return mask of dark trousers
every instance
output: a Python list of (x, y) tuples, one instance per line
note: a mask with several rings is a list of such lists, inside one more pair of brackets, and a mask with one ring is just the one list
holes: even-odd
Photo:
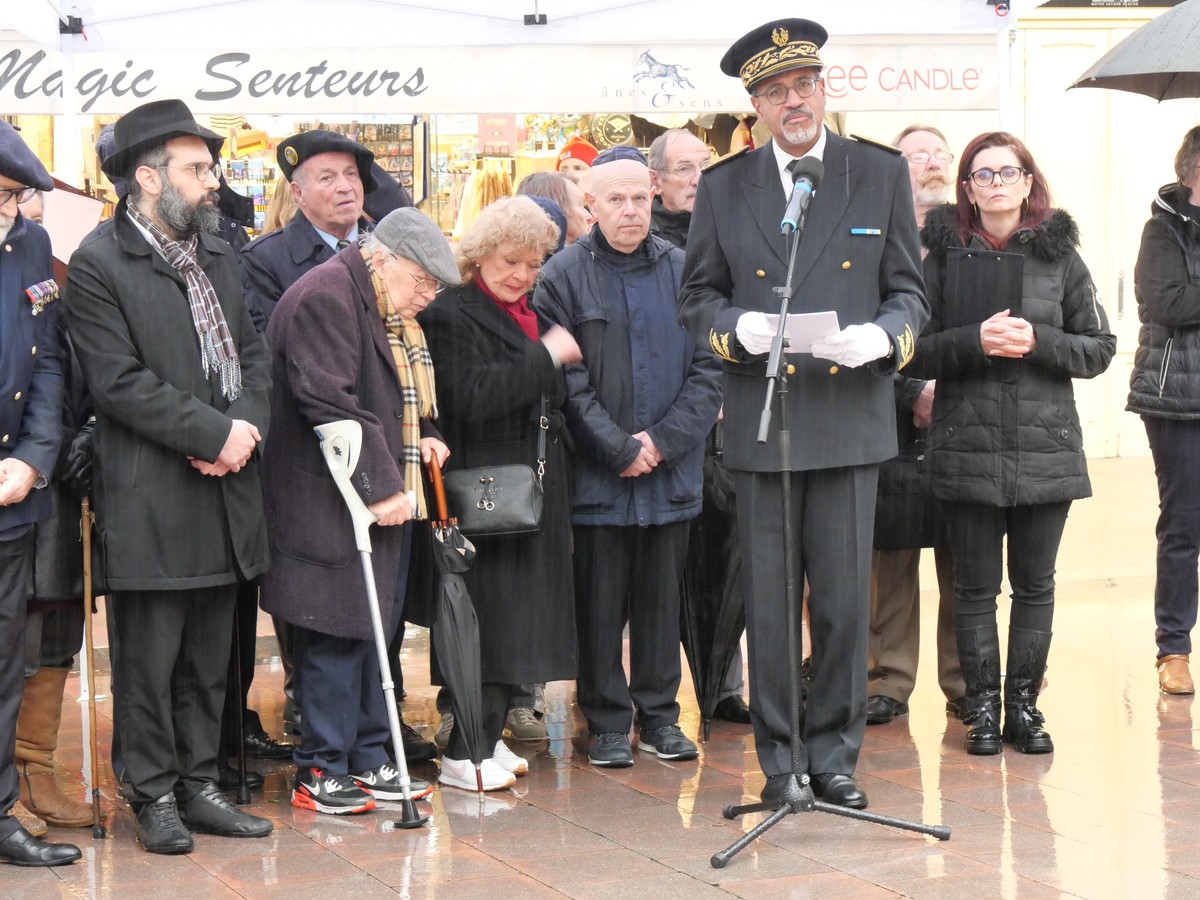
[[(878, 465), (795, 472), (791, 474), (792, 546), (785, 546), (783, 531), (783, 493), (780, 473), (735, 472), (738, 519), (744, 555), (743, 574), (747, 613), (751, 707), (757, 754), (762, 771), (769, 777), (792, 769), (791, 716), (784, 553), (796, 555), (797, 604), (801, 603), (805, 576), (810, 584), (809, 615), (812, 646), (813, 681), (799, 715), (802, 746), (797, 749), (799, 772), (853, 774), (865, 731), (868, 620), (870, 603), (870, 570)], [(798, 630), (802, 618), (798, 607), (795, 616)], [(794, 636), (799, 651), (800, 634)]]
[[(914, 689), (920, 651), (920, 548), (889, 551), (874, 551), (872, 555), (872, 601), (868, 650), (868, 696), (885, 696), (906, 704)], [(948, 700), (955, 700), (964, 696), (965, 688), (955, 635), (955, 606), (951, 552), (943, 542), (934, 548), (939, 600), (936, 629), (938, 683)]]
[(0, 841), (8, 839), (21, 825), (8, 812), (19, 798), (19, 782), (15, 759), (16, 724), (23, 694), (25, 653), (24, 648), (27, 602), (32, 590), (32, 563), (34, 548), (32, 530), (15, 539), (0, 541)]
[(391, 735), (377, 653), (373, 641), (338, 637), (294, 626), (301, 633), (304, 649), (296, 670), (302, 687), (300, 697), (300, 741), (292, 756), (298, 768), (316, 767), (333, 774), (360, 773), (389, 761), (385, 745)]
[[(687, 552), (688, 521), (656, 526), (575, 526), (574, 572), (579, 660), (576, 698), (593, 734), (630, 731), (636, 705), (639, 729), (647, 730), (677, 723), (680, 709), (676, 697), (681, 679), (679, 623), (679, 585)], [(623, 663), (623, 628), (629, 620), (630, 676), (627, 683)]]
[[(501, 738), (512, 693), (520, 690), (521, 686), (497, 683), (483, 683), (482, 692), (483, 744), (481, 748), (483, 760), (492, 757), (495, 745)], [(444, 755), (456, 760), (465, 760), (470, 756), (459, 720), (457, 717)]]
[(175, 790), (185, 802), (208, 781), (216, 781), (221, 713), (225, 695), (228, 653), (237, 585), (231, 584), (200, 589), (152, 591), (114, 591), (110, 601), (120, 649), (116, 659), (118, 690), (114, 690), (115, 727), (120, 737), (121, 757), (125, 768), (126, 794), (132, 805), (157, 799)]
[(1157, 655), (1190, 654), (1192, 645), (1190, 634), (1197, 621), (1198, 595), (1197, 565), (1200, 554), (1200, 421), (1182, 421), (1142, 416), (1153, 457), (1158, 485), (1160, 513), (1156, 530), (1157, 541), (1155, 603)]
[(1007, 507), (971, 503), (943, 502), (939, 507), (948, 532), (953, 559), (956, 602), (956, 628), (965, 629), (996, 624), (997, 601), (1004, 575), (1004, 548), (1007, 535), (1007, 571), (1012, 593), (1010, 627), (1045, 632), (1052, 630), (1055, 589), (1055, 567), (1058, 550), (1070, 507), (1070, 500), (1054, 503)]

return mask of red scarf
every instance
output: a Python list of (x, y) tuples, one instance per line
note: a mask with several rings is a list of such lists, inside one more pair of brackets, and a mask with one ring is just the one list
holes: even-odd
[(530, 340), (537, 341), (539, 337), (537, 316), (528, 308), (527, 296), (523, 295), (516, 301), (511, 303), (503, 301), (496, 296), (480, 278), (476, 276), (475, 283), (485, 295), (489, 297), (504, 313), (516, 323)]

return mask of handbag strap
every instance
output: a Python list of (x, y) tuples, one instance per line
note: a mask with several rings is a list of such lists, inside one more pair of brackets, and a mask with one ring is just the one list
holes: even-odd
[(538, 425), (538, 444), (537, 451), (538, 457), (537, 476), (540, 483), (544, 474), (546, 459), (546, 437), (549, 425), (548, 414), (548, 396), (543, 392), (540, 402), (540, 415)]

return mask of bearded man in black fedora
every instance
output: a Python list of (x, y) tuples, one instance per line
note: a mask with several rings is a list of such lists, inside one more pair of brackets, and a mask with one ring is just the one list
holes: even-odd
[[(681, 299), (681, 320), (700, 339), (708, 341), (723, 361), (725, 465), (734, 472), (739, 528), (747, 560), (743, 570), (750, 662), (751, 711), (758, 759), (767, 778), (762, 800), (782, 803), (792, 765), (784, 555), (794, 554), (799, 577), (808, 577), (814, 678), (800, 717), (799, 775), (810, 774), (814, 792), (828, 802), (863, 809), (868, 798), (853, 776), (865, 729), (870, 562), (878, 464), (898, 453), (891, 375), (910, 360), (918, 331), (928, 319), (911, 191), (905, 163), (894, 150), (834, 135), (824, 128), (825, 97), (819, 49), (828, 37), (822, 25), (801, 18), (764, 23), (734, 43), (721, 62), (722, 72), (742, 79), (759, 119), (773, 133), (769, 144), (710, 166), (700, 181), (690, 227)], [(784, 399), (791, 426), (790, 457), (781, 459), (776, 416), (765, 444), (756, 441), (766, 385), (766, 357), (774, 332), (765, 316), (781, 309), (772, 287), (786, 284), (789, 244), (780, 227), (793, 186), (794, 162), (808, 156), (822, 161), (824, 175), (814, 192), (796, 257), (790, 313), (836, 310), (841, 330), (814, 345), (812, 353), (787, 356), (794, 367)], [(794, 543), (784, 546), (781, 471), (790, 471)]]
[(162, 100), (142, 105), (117, 120), (114, 150), (101, 165), (109, 178), (124, 178), (129, 189), (112, 218), (93, 231), (71, 258), (66, 295), (67, 322), (97, 412), (94, 481), (98, 530), (121, 651), (116, 659), (115, 726), (122, 748), (124, 792), (136, 815), (136, 831), (145, 850), (157, 853), (187, 853), (193, 848), (192, 831), (235, 837), (263, 837), (273, 829), (270, 820), (247, 814), (229, 803), (216, 784), (220, 720), (237, 585), (264, 572), (269, 563), (256, 452), (268, 429), (269, 357), (243, 303), (234, 251), (215, 234), (219, 224), (216, 165), (223, 138), (199, 125), (181, 100)]

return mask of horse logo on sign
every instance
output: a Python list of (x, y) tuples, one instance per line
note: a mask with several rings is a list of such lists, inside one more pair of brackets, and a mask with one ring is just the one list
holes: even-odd
[(643, 67), (633, 75), (636, 82), (647, 78), (671, 80), (680, 89), (694, 89), (694, 85), (690, 81), (683, 73), (687, 68), (676, 64), (665, 64), (657, 61), (648, 50), (638, 57), (638, 63)]

